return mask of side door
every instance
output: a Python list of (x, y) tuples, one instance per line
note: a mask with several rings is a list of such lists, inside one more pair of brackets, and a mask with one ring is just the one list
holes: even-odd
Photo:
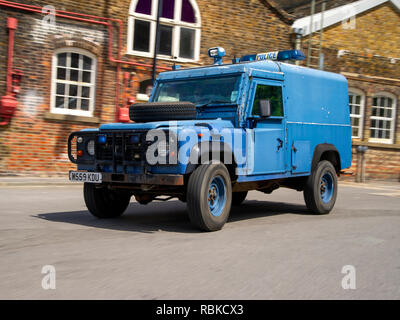
[[(250, 99), (247, 111), (248, 127), (253, 129), (253, 145), (250, 151), (253, 154), (249, 156), (253, 158), (252, 165), (252, 169), (248, 174), (253, 175), (266, 174), (283, 173), (287, 171), (286, 160), (286, 129), (285, 131), (286, 123), (284, 113), (284, 104), (282, 82), (277, 81), (253, 78), (251, 89)], [(267, 118), (262, 118), (260, 114), (260, 100), (270, 100), (271, 116)]]

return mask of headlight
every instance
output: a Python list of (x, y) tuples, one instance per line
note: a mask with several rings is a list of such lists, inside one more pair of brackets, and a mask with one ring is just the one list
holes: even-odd
[(94, 140), (90, 140), (87, 144), (87, 151), (90, 156), (94, 156), (95, 152), (95, 142)]
[(168, 153), (168, 145), (167, 141), (163, 140), (158, 143), (158, 155), (162, 157), (166, 157)]

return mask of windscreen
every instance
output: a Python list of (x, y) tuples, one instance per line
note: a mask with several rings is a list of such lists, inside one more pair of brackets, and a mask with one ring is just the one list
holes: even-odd
[(174, 81), (159, 82), (154, 97), (153, 102), (175, 102), (184, 101), (191, 102), (197, 105), (212, 104), (236, 104), (238, 95), (241, 76), (228, 76), (230, 77), (225, 77), (201, 79), (186, 79)]

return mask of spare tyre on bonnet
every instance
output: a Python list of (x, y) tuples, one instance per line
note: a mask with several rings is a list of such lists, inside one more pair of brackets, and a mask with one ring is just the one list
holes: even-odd
[(197, 113), (195, 104), (188, 102), (153, 102), (151, 103), (138, 103), (131, 106), (129, 111), (130, 119), (135, 122), (163, 121), (170, 120), (192, 120), (196, 118)]

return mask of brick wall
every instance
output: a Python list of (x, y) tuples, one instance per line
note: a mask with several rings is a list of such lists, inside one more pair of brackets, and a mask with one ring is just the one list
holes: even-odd
[[(0, 20), (4, 23), (1, 29), (1, 47), (0, 52), (2, 64), (0, 70), (0, 95), (5, 94), (6, 57), (8, 46), (8, 35), (5, 26), (6, 18), (12, 16), (18, 19), (18, 27), (15, 35), (14, 58), (14, 67), (22, 70), (24, 74), (18, 99), (18, 108), (15, 115), (8, 126), (0, 128), (0, 173), (19, 173), (47, 172), (56, 173), (65, 172), (70, 166), (66, 153), (66, 139), (71, 131), (93, 126), (93, 124), (45, 119), (46, 115), (50, 109), (51, 64), (54, 50), (61, 47), (71, 46), (85, 49), (96, 55), (98, 59), (97, 82), (97, 90), (106, 94), (97, 94), (96, 98), (97, 104), (95, 112), (95, 116), (104, 121), (111, 119), (113, 108), (112, 91), (109, 87), (106, 72), (112, 73), (112, 68), (105, 63), (103, 44), (107, 37), (105, 30), (88, 24), (82, 25), (78, 23), (61, 20), (57, 20), (57, 28), (47, 30), (42, 24), (42, 15), (21, 12), (17, 10), (7, 10), (1, 9)], [(101, 14), (100, 10), (96, 14)]]
[[(14, 68), (21, 69), (24, 73), (21, 92), (18, 97), (18, 109), (10, 125), (0, 128), (0, 174), (63, 174), (69, 169), (74, 167), (67, 158), (66, 144), (69, 133), (87, 127), (96, 127), (101, 123), (114, 121), (115, 74), (117, 65), (107, 62), (107, 30), (102, 26), (56, 18), (57, 28), (49, 30), (43, 27), (41, 14), (31, 13), (0, 7), (0, 96), (4, 95), (5, 87), (8, 35), (6, 27), (6, 19), (11, 16), (18, 19), (18, 27), (15, 38)], [(198, 0), (202, 20), (200, 61), (192, 65), (199, 65), (211, 62), (207, 55), (207, 48), (218, 45), (227, 49), (227, 59), (253, 52), (291, 48), (290, 29), (287, 16), (281, 14), (265, 0), (222, 0), (218, 1)], [(94, 117), (83, 122), (81, 117), (67, 117), (63, 120), (51, 116), (50, 109), (51, 66), (54, 50), (65, 46), (79, 47), (87, 50), (97, 56), (96, 103)], [(122, 52), (126, 52), (127, 40), (127, 23), (130, 1), (126, 0), (98, 0), (76, 1), (68, 0), (60, 2), (52, 0), (40, 1), (19, 0), (20, 3), (31, 4), (41, 6), (52, 5), (57, 9), (121, 19), (124, 23), (123, 44)], [(134, 79), (130, 93), (135, 96), (139, 88), (139, 82), (151, 78), (151, 69), (143, 67), (132, 67), (122, 64), (122, 71), (130, 71)], [(124, 55), (123, 60), (152, 64), (152, 59)], [(171, 66), (171, 61), (159, 61), (160, 65)], [(114, 41), (114, 56), (116, 56), (116, 41)]]
[[(382, 146), (371, 146), (371, 144), (365, 154), (365, 178), (368, 180), (388, 180), (400, 182), (400, 149), (398, 148), (395, 149), (391, 147), (385, 148)], [(353, 145), (352, 152), (352, 166), (349, 170), (353, 172), (353, 176), (355, 176), (357, 169), (357, 161), (360, 156), (357, 150), (357, 145)]]
[(326, 29), (323, 34), (324, 46), (341, 50), (346, 50), (361, 54), (378, 55), (386, 57), (400, 57), (400, 26), (400, 15), (397, 9), (389, 1), (381, 5), (364, 12), (356, 16), (355, 23), (355, 29), (344, 29), (340, 23)]

